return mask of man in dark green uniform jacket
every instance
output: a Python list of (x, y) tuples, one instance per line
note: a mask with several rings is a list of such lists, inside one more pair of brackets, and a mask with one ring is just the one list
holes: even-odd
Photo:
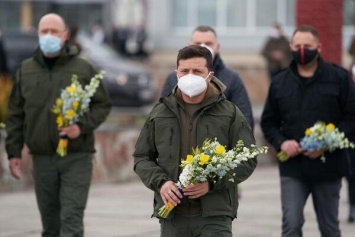
[(230, 182), (227, 178), (219, 179), (215, 184), (213, 181), (198, 183), (183, 189), (184, 197), (179, 191), (176, 185), (181, 170), (179, 166), (181, 158), (191, 153), (193, 147), (200, 146), (206, 138), (213, 139), (215, 138), (229, 150), (235, 146), (238, 140), (243, 140), (248, 147), (255, 142), (250, 126), (238, 108), (231, 102), (226, 99), (223, 93), (225, 87), (218, 79), (213, 76), (212, 67), (212, 55), (207, 48), (195, 45), (191, 45), (180, 50), (177, 59), (177, 70), (178, 84), (171, 95), (161, 99), (151, 112), (142, 130), (134, 152), (134, 169), (147, 187), (154, 191), (154, 216), (158, 217), (159, 208), (168, 202), (172, 202), (176, 206), (168, 217), (160, 220), (161, 226), (161, 237), (207, 236), (232, 237), (232, 221), (237, 215), (238, 200), (237, 195), (237, 184), (247, 179), (253, 172), (257, 164), (257, 159), (249, 159), (237, 167), (235, 171), (234, 182)]
[[(61, 90), (70, 85), (72, 75), (76, 74), (80, 83), (84, 85), (89, 84), (92, 77), (97, 73), (88, 62), (77, 56), (76, 50), (67, 46), (68, 33), (63, 19), (55, 14), (47, 14), (40, 20), (38, 29), (39, 41), (40, 46), (33, 56), (22, 63), (17, 73), (9, 104), (9, 116), (7, 124), (7, 134), (6, 147), (10, 163), (10, 170), (13, 177), (19, 180), (21, 168), (21, 152), (23, 145), (27, 145), (33, 158), (33, 175), (38, 206), (41, 214), (43, 228), (42, 236), (61, 237), (83, 236), (83, 217), (88, 195), (92, 171), (92, 155), (95, 151), (94, 146), (94, 130), (106, 119), (111, 107), (111, 102), (101, 82), (91, 100), (90, 109), (78, 123), (63, 128), (58, 131), (55, 114), (50, 111), (56, 99), (60, 96)], [(60, 135), (69, 137), (67, 156), (61, 157), (55, 153)]]

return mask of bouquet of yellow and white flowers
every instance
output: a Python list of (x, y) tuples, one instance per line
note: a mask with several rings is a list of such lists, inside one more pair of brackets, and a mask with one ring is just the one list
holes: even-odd
[[(72, 75), (72, 83), (61, 92), (61, 96), (57, 98), (53, 107), (52, 112), (57, 115), (56, 120), (58, 128), (66, 127), (80, 121), (80, 119), (85, 113), (89, 111), (89, 107), (91, 99), (96, 90), (104, 76), (104, 70), (92, 77), (90, 83), (83, 88), (78, 79), (77, 75)], [(62, 157), (66, 155), (67, 153), (68, 138), (65, 136), (60, 137), (59, 143), (57, 149), (57, 153)]]
[[(181, 165), (183, 169), (180, 175), (177, 185), (180, 190), (192, 184), (209, 181), (214, 181), (218, 178), (224, 178), (226, 175), (230, 177), (229, 181), (234, 182), (233, 176), (235, 176), (233, 169), (237, 167), (241, 162), (255, 157), (260, 154), (266, 154), (268, 149), (266, 146), (258, 147), (252, 144), (250, 148), (245, 147), (243, 141), (239, 140), (233, 149), (226, 151), (225, 146), (221, 145), (216, 139), (213, 141), (206, 139), (203, 143), (202, 147), (194, 149), (192, 155), (187, 155), (186, 160), (182, 160)], [(166, 218), (174, 207), (172, 203), (168, 202), (168, 204), (160, 208), (159, 213), (160, 217)]]
[[(306, 129), (305, 136), (300, 140), (300, 145), (304, 151), (312, 152), (318, 150), (322, 150), (323, 152), (321, 158), (322, 161), (325, 162), (325, 158), (324, 153), (326, 151), (332, 152), (336, 149), (354, 148), (355, 147), (354, 143), (350, 142), (345, 136), (343, 132), (340, 132), (338, 128), (336, 128), (334, 124), (330, 123), (327, 124), (318, 120), (312, 127)], [(277, 155), (280, 161), (285, 161), (289, 159), (289, 156), (285, 153), (281, 151)]]

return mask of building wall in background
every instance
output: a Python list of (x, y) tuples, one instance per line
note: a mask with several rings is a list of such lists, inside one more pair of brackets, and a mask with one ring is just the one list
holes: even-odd
[[(296, 24), (296, 3), (303, 0), (184, 0), (46, 0), (27, 1), (23, 0), (0, 0), (0, 28), (7, 28), (21, 27), (25, 24), (22, 20), (24, 2), (30, 2), (33, 16), (26, 17), (32, 20), (32, 24), (36, 26), (41, 16), (49, 12), (56, 12), (64, 16), (69, 25), (76, 25), (81, 29), (89, 31), (91, 26), (99, 20), (103, 23), (108, 35), (110, 35), (113, 27), (119, 24), (134, 25), (141, 23), (145, 25), (148, 35), (147, 47), (151, 50), (176, 50), (188, 44), (191, 32), (197, 25), (206, 24), (213, 26), (216, 30), (222, 46), (221, 51), (226, 52), (236, 51), (240, 52), (253, 53), (259, 52), (266, 38), (270, 33), (270, 25), (276, 21), (282, 24), (286, 35), (291, 36)], [(347, 48), (354, 33), (353, 21), (355, 8), (355, 0), (336, 0), (336, 4), (343, 5), (343, 15), (344, 23), (342, 29), (342, 45), (343, 49)], [(325, 2), (321, 1), (320, 6)]]
[(311, 1), (305, 0), (299, 0), (297, 6), (297, 25), (308, 24), (314, 26), (318, 30), (320, 41), (322, 45), (322, 51), (321, 53), (325, 60), (342, 65), (342, 36), (343, 14), (343, 8), (342, 1), (336, 0), (315, 0)]
[[(150, 45), (152, 48), (160, 50), (179, 49), (188, 43), (192, 31), (198, 24), (209, 24), (215, 28), (222, 46), (222, 52), (228, 52), (232, 51), (256, 53), (260, 50), (266, 38), (270, 33), (270, 25), (276, 21), (282, 24), (286, 35), (290, 37), (295, 28), (296, 22), (296, 8), (297, 0), (188, 0), (151, 0), (148, 13), (149, 27), (148, 32), (152, 35)], [(353, 19), (355, 8), (354, 0), (336, 0), (338, 6), (343, 6), (342, 15), (344, 22), (342, 29), (342, 41), (343, 49), (347, 48), (354, 30)], [(321, 1), (320, 6), (322, 6), (324, 1)], [(313, 1), (305, 1), (309, 3)]]

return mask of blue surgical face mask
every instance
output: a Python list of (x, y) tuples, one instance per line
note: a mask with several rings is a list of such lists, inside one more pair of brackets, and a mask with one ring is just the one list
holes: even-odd
[(55, 55), (59, 53), (61, 49), (61, 38), (58, 37), (53, 35), (47, 34), (39, 37), (39, 45), (42, 52), (46, 55)]

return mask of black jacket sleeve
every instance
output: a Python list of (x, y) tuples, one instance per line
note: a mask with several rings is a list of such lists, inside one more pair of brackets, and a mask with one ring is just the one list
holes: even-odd
[(171, 72), (168, 76), (166, 80), (161, 93), (161, 97), (166, 97), (171, 93), (173, 89), (177, 84), (177, 77), (175, 72)]
[(272, 83), (271, 85), (268, 94), (267, 99), (265, 103), (263, 112), (261, 117), (261, 121), (260, 125), (264, 135), (265, 139), (279, 152), (281, 144), (288, 139), (281, 133), (280, 129), (281, 125), (281, 121), (282, 121), (280, 113), (278, 109), (277, 104), (275, 97), (275, 89)]

